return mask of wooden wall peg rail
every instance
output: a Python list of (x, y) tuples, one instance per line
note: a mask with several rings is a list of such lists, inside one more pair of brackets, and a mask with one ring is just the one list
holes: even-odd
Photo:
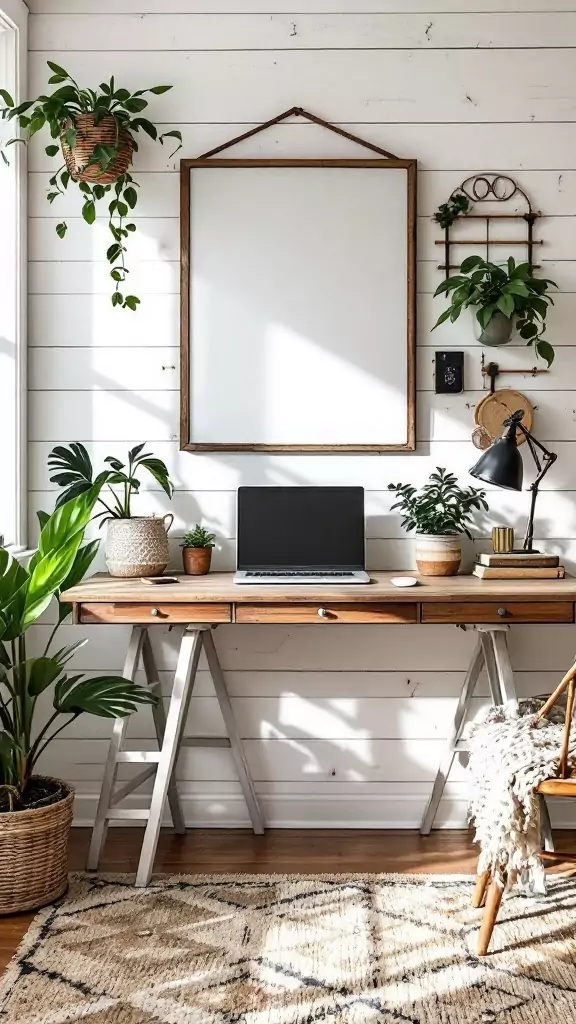
[[(404, 590), (392, 586), (387, 573), (372, 573), (369, 586), (238, 586), (233, 583), (231, 573), (212, 573), (200, 578), (185, 576), (156, 596), (138, 580), (113, 579), (101, 573), (63, 593), (62, 600), (73, 605), (74, 623), (133, 625), (123, 675), (133, 679), (141, 661), (149, 687), (157, 694), (161, 693), (148, 630), (159, 625), (177, 626), (182, 630), (179, 655), (167, 715), (161, 703), (155, 707), (154, 721), (158, 750), (137, 751), (125, 748), (127, 719), (115, 721), (88, 859), (88, 869), (97, 869), (110, 820), (143, 820), (146, 825), (135, 885), (147, 886), (152, 872), (160, 828), (167, 802), (176, 832), (185, 830), (175, 779), (176, 765), (181, 746), (225, 746), (230, 750), (255, 833), (265, 829), (251, 770), (235, 719), (213, 636), (216, 626), (226, 623), (313, 623), (325, 630), (341, 624), (450, 624), (475, 630), (477, 641), (421, 827), (422, 835), (430, 833), (454, 758), (466, 749), (461, 736), (481, 668), (486, 667), (492, 701), (516, 703), (514, 678), (507, 647), (507, 630), (516, 623), (574, 623), (576, 580), (481, 580), (471, 576), (422, 579), (417, 587)], [(228, 736), (224, 737), (185, 737), (185, 726), (201, 650), (205, 652)], [(149, 809), (120, 807), (123, 800), (153, 776), (154, 785)], [(117, 785), (118, 767), (127, 763), (141, 763), (142, 769), (135, 778)], [(407, 633), (407, 643), (413, 642), (411, 633)]]

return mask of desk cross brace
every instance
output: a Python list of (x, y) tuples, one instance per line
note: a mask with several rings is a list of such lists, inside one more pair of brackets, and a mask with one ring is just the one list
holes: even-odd
[[(155, 751), (124, 750), (129, 718), (115, 719), (87, 862), (87, 870), (97, 870), (110, 820), (142, 820), (147, 821), (136, 878), (136, 886), (145, 887), (150, 881), (165, 806), (167, 800), (175, 832), (183, 835), (186, 831), (175, 779), (176, 763), (181, 746), (226, 747), (231, 750), (240, 784), (248, 809), (254, 832), (261, 835), (264, 830), (263, 821), (242, 742), (235, 721), (223, 673), (218, 658), (210, 626), (189, 626), (184, 629), (167, 716), (164, 709), (159, 678), (147, 628), (134, 625), (130, 638), (123, 675), (133, 681), (141, 661), (149, 690), (160, 699), (153, 707), (154, 724), (159, 750)], [(227, 732), (227, 737), (187, 737), (183, 735), (201, 650), (205, 653)], [(154, 775), (154, 784), (149, 808), (122, 808), (117, 805)], [(118, 766), (123, 763), (140, 763), (147, 766), (132, 779), (116, 788)]]
[[(431, 796), (423, 818), (420, 830), (421, 835), (429, 835), (434, 823), (439, 806), (455, 757), (467, 753), (467, 746), (461, 737), (467, 721), (467, 716), (481, 670), (485, 666), (492, 705), (508, 704), (513, 710), (517, 709), (518, 702), (507, 642), (508, 626), (503, 624), (493, 625), (477, 625), (471, 626), (478, 634), (478, 641), (464, 680), (452, 726), (434, 783)], [(542, 842), (545, 850), (554, 851), (550, 821), (545, 799), (541, 795), (540, 802)]]

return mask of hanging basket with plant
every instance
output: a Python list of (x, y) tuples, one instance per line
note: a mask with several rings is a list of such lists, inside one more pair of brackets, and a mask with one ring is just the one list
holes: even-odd
[(450, 305), (439, 317), (433, 330), (447, 320), (455, 323), (464, 308), (476, 308), (475, 320), (479, 326), (478, 339), (484, 345), (499, 345), (508, 343), (515, 324), (521, 338), (529, 345), (533, 344), (537, 355), (551, 365), (555, 355), (554, 348), (543, 336), (546, 329), (546, 317), (553, 300), (548, 293), (549, 288), (558, 286), (551, 280), (534, 276), (531, 264), (526, 262), (517, 264), (511, 256), (504, 266), (485, 261), (481, 256), (473, 255), (462, 261), (459, 274), (448, 277), (436, 288), (435, 295), (449, 294)]
[[(136, 135), (141, 131), (162, 145), (167, 138), (175, 139), (179, 144), (170, 156), (181, 147), (181, 133), (175, 129), (159, 134), (153, 122), (141, 116), (148, 104), (145, 93), (160, 95), (172, 89), (168, 84), (134, 91), (116, 87), (114, 76), (95, 89), (82, 89), (66, 70), (52, 61), (47, 61), (52, 74), (48, 84), (59, 86), (53, 92), (16, 105), (11, 95), (4, 89), (0, 89), (0, 96), (5, 105), (0, 111), (3, 120), (14, 120), (26, 134), (8, 140), (1, 151), (4, 161), (8, 162), (4, 149), (18, 142), (26, 143), (38, 132), (47, 127), (54, 142), (44, 147), (48, 157), (55, 157), (61, 152), (64, 162), (50, 178), (47, 199), (50, 204), (66, 191), (71, 181), (77, 185), (81, 193), (82, 217), (89, 225), (95, 222), (98, 201), (108, 198), (108, 225), (113, 240), (106, 253), (114, 286), (112, 301), (113, 306), (135, 310), (141, 299), (127, 291), (126, 241), (137, 227), (129, 218), (137, 206), (139, 185), (129, 172), (134, 151), (138, 150)], [(67, 232), (66, 221), (56, 224), (56, 233), (62, 240)]]

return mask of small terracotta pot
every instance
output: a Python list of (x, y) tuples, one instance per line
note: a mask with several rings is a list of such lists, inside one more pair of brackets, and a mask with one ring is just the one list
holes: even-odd
[(189, 575), (203, 575), (209, 572), (211, 563), (212, 551), (212, 547), (184, 547), (182, 551), (184, 572)]
[(438, 535), (416, 534), (416, 560), (419, 573), (424, 576), (451, 576), (457, 574), (460, 567), (462, 557), (460, 536), (451, 534)]

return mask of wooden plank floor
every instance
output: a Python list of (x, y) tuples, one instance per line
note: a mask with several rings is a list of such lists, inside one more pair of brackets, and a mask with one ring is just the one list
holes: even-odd
[[(411, 830), (269, 830), (261, 837), (247, 830), (190, 830), (183, 838), (176, 836), (168, 830), (162, 832), (155, 866), (156, 872), (179, 873), (221, 873), (230, 872), (253, 873), (297, 873), (384, 872), (445, 874), (454, 873), (474, 873), (477, 855), (471, 832), (455, 830), (436, 831), (426, 838)], [(109, 833), (100, 868), (102, 872), (135, 873), (143, 831), (138, 828), (112, 828)], [(35, 914), (24, 914), (0, 919), (0, 970), (4, 969)], [(90, 836), (89, 829), (72, 829), (70, 844), (70, 870), (83, 870)], [(576, 831), (555, 833), (557, 848), (576, 853)], [(564, 870), (575, 865), (559, 864), (555, 870)]]

